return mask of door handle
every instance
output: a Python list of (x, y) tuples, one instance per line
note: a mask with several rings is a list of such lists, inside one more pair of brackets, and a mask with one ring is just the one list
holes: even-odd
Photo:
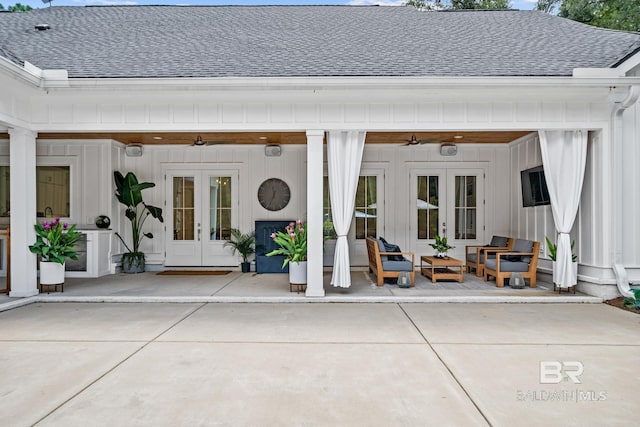
[(442, 235), (445, 236), (446, 236), (446, 222), (443, 222), (442, 225), (443, 229), (442, 227)]
[(201, 239), (201, 226), (199, 222), (197, 225), (197, 240), (200, 241)]

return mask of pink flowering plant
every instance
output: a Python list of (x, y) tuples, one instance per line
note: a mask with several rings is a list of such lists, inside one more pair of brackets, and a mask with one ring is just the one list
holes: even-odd
[(32, 253), (40, 255), (42, 261), (64, 264), (66, 258), (77, 259), (77, 255), (75, 249), (75, 245), (81, 237), (82, 233), (75, 230), (76, 226), (61, 222), (60, 218), (56, 218), (50, 222), (36, 223), (34, 227), (36, 234), (36, 243), (28, 247)]
[(299, 262), (307, 260), (307, 235), (306, 226), (300, 219), (296, 222), (292, 222), (287, 226), (286, 226), (284, 231), (280, 231), (272, 234), (271, 238), (281, 247), (266, 254), (267, 256), (284, 255), (285, 257), (282, 267), (283, 268), (290, 262)]

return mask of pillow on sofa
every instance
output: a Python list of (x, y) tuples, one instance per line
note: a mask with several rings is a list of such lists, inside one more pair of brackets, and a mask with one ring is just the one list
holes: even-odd
[(495, 247), (506, 247), (508, 243), (508, 239), (507, 237), (497, 236), (493, 236), (491, 242), (488, 246)]
[[(401, 252), (401, 250), (399, 246), (392, 244), (388, 243), (383, 237), (379, 237), (380, 240), (383, 244), (385, 248), (385, 252)], [(403, 256), (399, 255), (388, 255), (388, 260), (393, 261), (402, 261), (404, 260)]]

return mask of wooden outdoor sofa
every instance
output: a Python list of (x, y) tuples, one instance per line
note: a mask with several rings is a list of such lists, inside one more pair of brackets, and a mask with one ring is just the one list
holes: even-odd
[[(415, 257), (413, 252), (387, 252), (382, 242), (378, 239), (367, 237), (366, 242), (368, 257), (369, 272), (375, 274), (377, 279), (377, 286), (383, 286), (385, 278), (398, 278), (402, 272), (408, 272), (410, 276), (411, 287), (415, 286), (415, 273), (414, 269), (415, 261)], [(404, 260), (390, 260), (388, 256), (402, 257)], [(404, 258), (405, 255), (411, 255), (411, 260)]]

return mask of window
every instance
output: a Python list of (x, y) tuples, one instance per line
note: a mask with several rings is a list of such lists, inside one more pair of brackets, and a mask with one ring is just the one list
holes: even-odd
[(417, 202), (417, 223), (418, 239), (434, 239), (438, 235), (439, 213), (439, 189), (438, 176), (417, 176), (417, 189), (418, 187)]
[(194, 240), (194, 218), (195, 214), (194, 203), (195, 203), (194, 196), (195, 186), (194, 181), (194, 177), (173, 177), (173, 235), (174, 240), (186, 240), (190, 241)]
[(221, 177), (209, 176), (210, 198), (210, 203), (209, 210), (211, 229), (210, 240), (229, 240), (231, 236), (232, 198), (231, 177)]
[(367, 237), (375, 237), (377, 234), (377, 176), (360, 176), (356, 193), (355, 212), (355, 225), (356, 239), (364, 239)]
[[(36, 209), (38, 217), (60, 217), (67, 218), (71, 217), (71, 191), (70, 166), (36, 166)], [(0, 166), (0, 217), (9, 217), (10, 209), (10, 170), (9, 166)]]
[[(359, 176), (355, 205), (355, 235), (356, 239), (364, 239), (369, 236), (377, 236), (377, 176)], [(328, 177), (324, 176), (323, 218), (323, 234), (325, 238), (334, 239), (337, 237), (333, 225), (328, 181)]]
[(476, 176), (455, 176), (455, 239), (476, 239), (477, 232), (476, 228), (477, 205)]
[(334, 227), (332, 217), (330, 198), (328, 179), (328, 177), (324, 175), (323, 184), (323, 237), (326, 239), (336, 239), (337, 237)]

